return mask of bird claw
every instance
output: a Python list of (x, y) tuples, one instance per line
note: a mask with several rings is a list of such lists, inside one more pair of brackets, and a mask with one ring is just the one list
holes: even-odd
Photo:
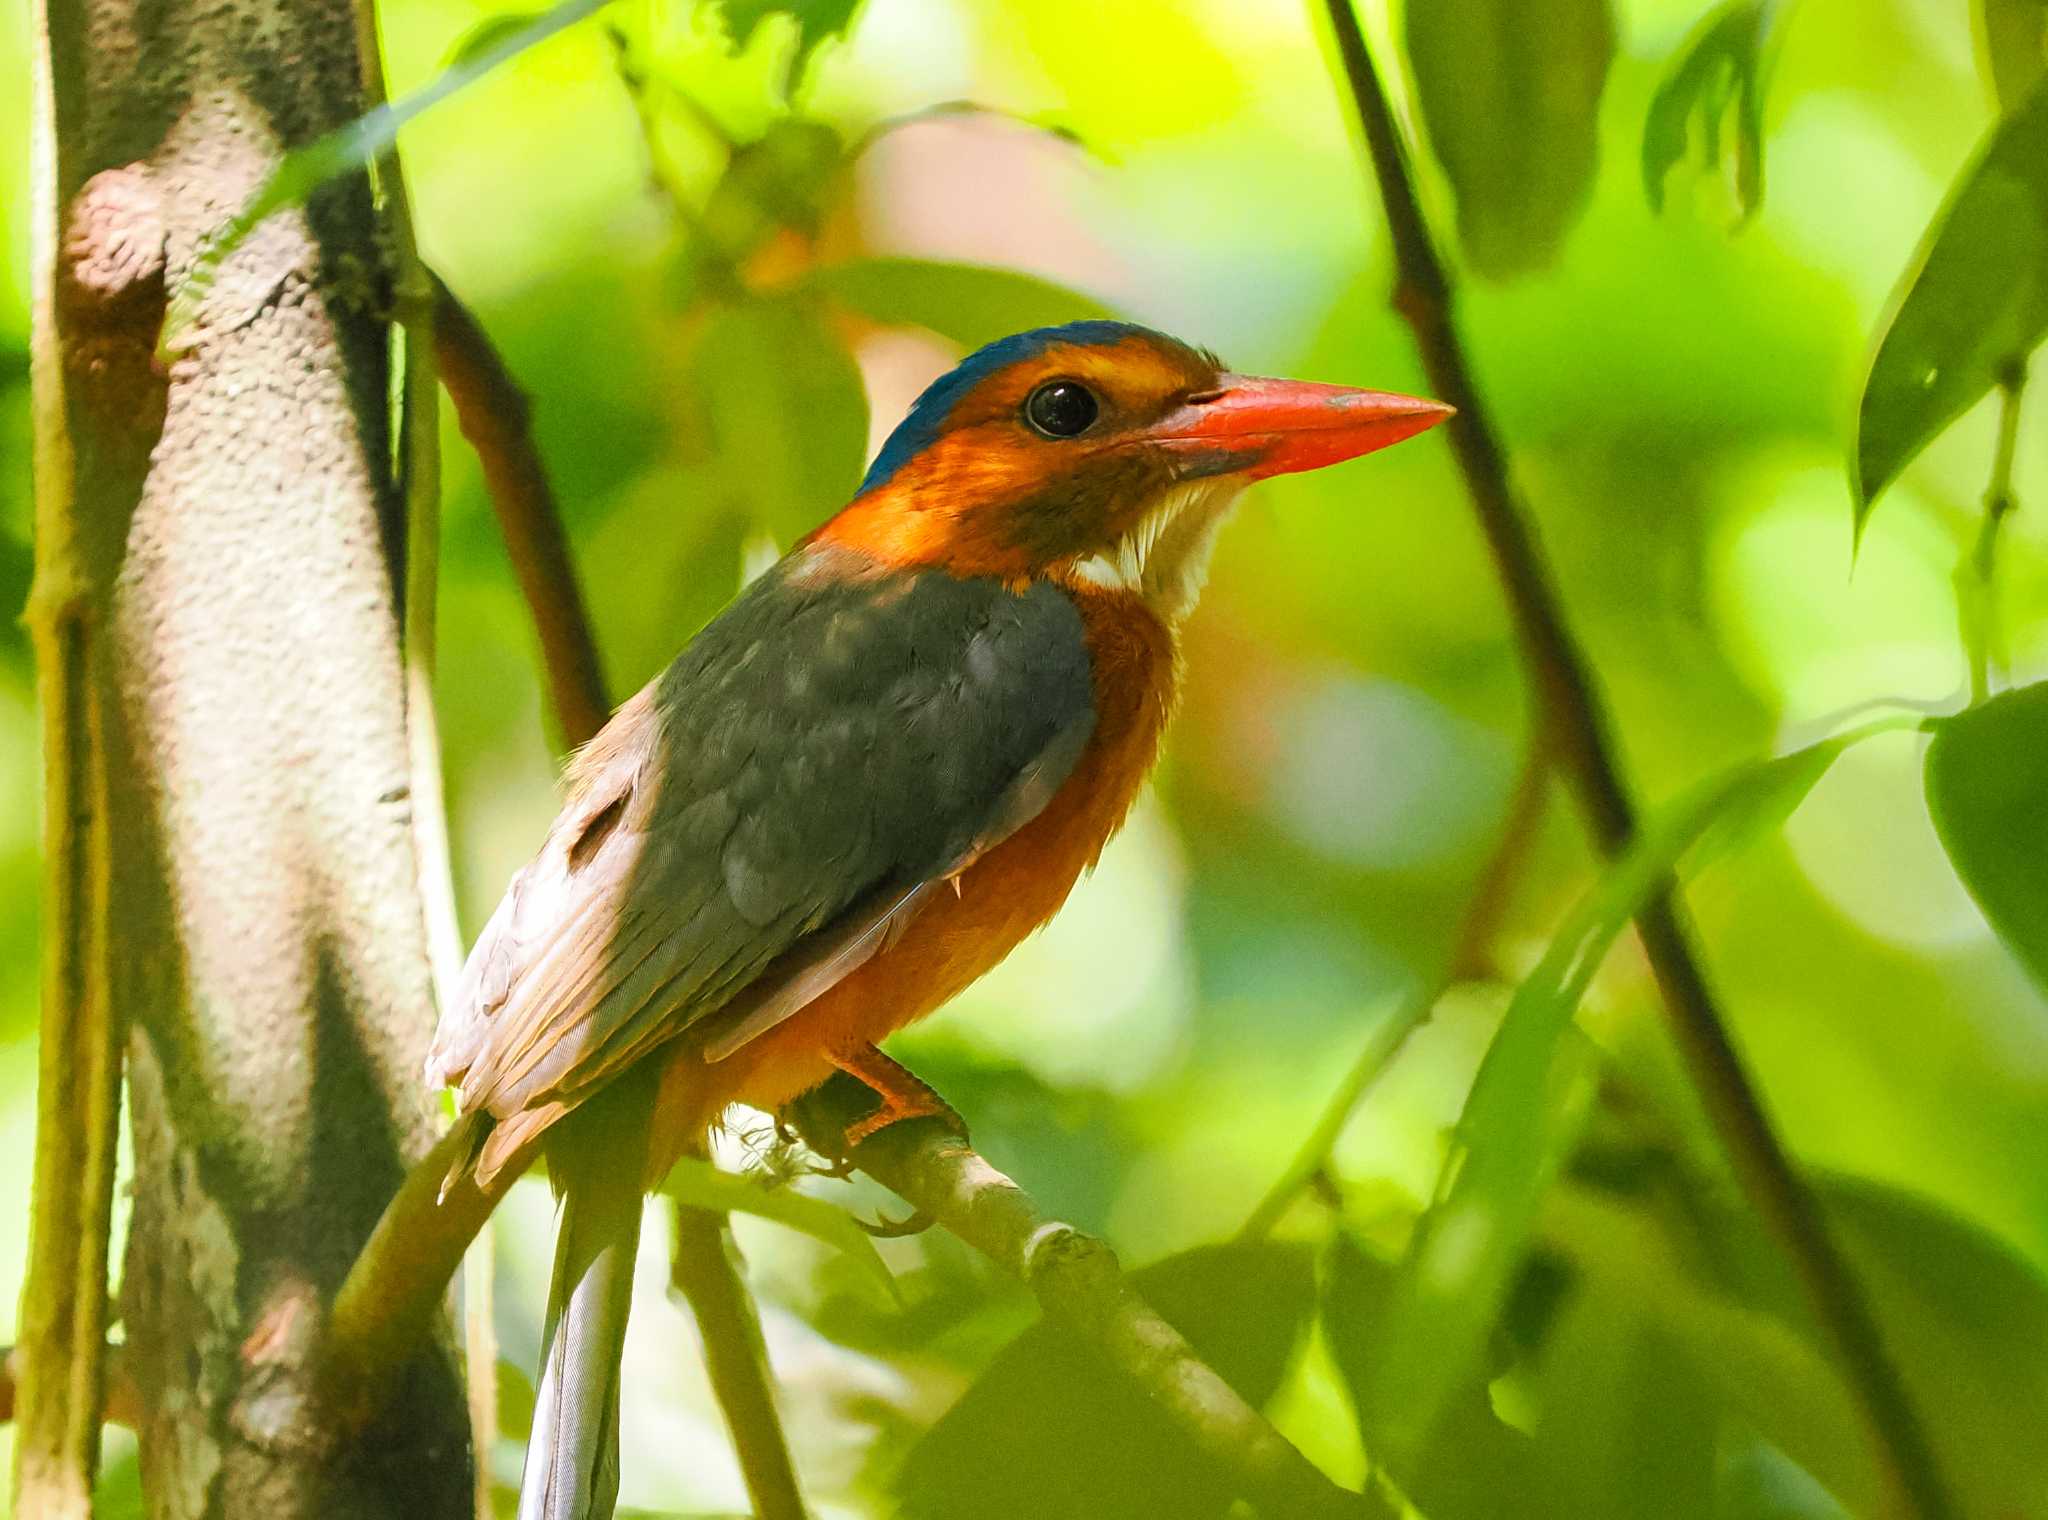
[(855, 1222), (865, 1232), (876, 1239), (898, 1239), (917, 1235), (933, 1227), (937, 1220), (924, 1209), (914, 1208), (903, 1219), (893, 1220), (884, 1215), (871, 1222), (856, 1217)]

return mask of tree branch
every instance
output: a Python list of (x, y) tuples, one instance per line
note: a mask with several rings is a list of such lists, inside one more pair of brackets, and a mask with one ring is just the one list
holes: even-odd
[[(128, 1373), (120, 1345), (107, 1345), (101, 1350), (105, 1375), (105, 1388), (99, 1416), (100, 1423), (138, 1428), (141, 1422), (141, 1397)], [(0, 1346), (0, 1426), (9, 1423), (15, 1414), (18, 1352), (14, 1347)]]
[(477, 453), (511, 561), (539, 637), (553, 707), (568, 745), (582, 745), (602, 727), (610, 712), (600, 660), (551, 486), (530, 430), (530, 403), (477, 320), (438, 277), (434, 277), (435, 341), (442, 382), (452, 402), (459, 427)]
[(16, 1365), (19, 1425), (11, 1493), (18, 1512), (61, 1520), (89, 1515), (100, 1446), (112, 1205), (117, 1165), (126, 1020), (114, 992), (110, 930), (114, 838), (108, 794), (107, 607), (122, 544), (163, 420), (165, 386), (149, 365), (153, 326), (162, 314), (164, 225), (158, 196), (138, 166), (114, 168), (83, 141), (94, 19), (81, 4), (39, 0), (33, 6), (31, 411), (33, 428), (34, 578), (23, 619), (33, 640), (43, 741), (41, 1007), (31, 1213)]
[[(1390, 232), (1397, 273), (1394, 306), (1409, 324), (1436, 396), (1458, 409), (1446, 427), (1454, 453), (1504, 589), (1522, 657), (1552, 747), (1603, 854), (1617, 854), (1637, 822), (1610, 740), (1608, 715), (1568, 627), (1456, 329), (1452, 288), (1420, 207), (1402, 140), (1351, 0), (1324, 0)], [(1934, 1520), (1952, 1513), (1932, 1452), (1890, 1361), (1864, 1295), (1826, 1230), (1819, 1211), (1775, 1135), (1729, 1037), (1688, 937), (1675, 882), (1666, 882), (1637, 917), (1638, 935), (1663, 996), (1681, 1055), (1747, 1194), (1790, 1257), (1846, 1370), (1893, 1486), (1916, 1514)]]
[(532, 1149), (510, 1160), (486, 1191), (468, 1174), (441, 1192), (453, 1160), (473, 1143), (473, 1120), (460, 1121), (408, 1172), (334, 1297), (322, 1346), (322, 1375), (332, 1406), (357, 1425), (372, 1415), (388, 1393), (392, 1380), (429, 1332), (443, 1295), (464, 1255), (512, 1184), (532, 1160)]
[(794, 1473), (768, 1373), (767, 1352), (757, 1312), (734, 1257), (726, 1214), (680, 1204), (673, 1209), (674, 1239), (670, 1280), (691, 1306), (700, 1331), (707, 1373), (719, 1401), (754, 1508), (755, 1520), (806, 1520), (807, 1513)]
[[(1380, 1517), (1389, 1513), (1379, 1501), (1337, 1486), (1200, 1359), (1185, 1339), (1140, 1297), (1106, 1244), (1044, 1214), (1032, 1198), (939, 1121), (909, 1120), (887, 1127), (852, 1149), (851, 1162), (1026, 1284), (1048, 1316), (1081, 1338), (1111, 1367), (1143, 1390), (1205, 1456), (1236, 1479), (1243, 1495), (1265, 1515), (1280, 1517)], [(874, 1107), (874, 1093), (852, 1078), (840, 1073), (796, 1105), (790, 1117), (813, 1148), (829, 1154), (835, 1137)]]
[[(611, 710), (597, 650), (547, 473), (532, 436), (528, 401), (475, 317), (435, 278), (436, 344), (443, 379), (464, 435), (478, 452), (508, 551), (540, 638), (553, 706), (566, 741), (576, 747), (594, 737)], [(678, 1208), (671, 1280), (689, 1301), (700, 1328), (709, 1377), (730, 1431), (756, 1514), (762, 1520), (802, 1520), (806, 1513), (776, 1406), (759, 1320), (748, 1289), (726, 1247), (726, 1220), (716, 1212)]]

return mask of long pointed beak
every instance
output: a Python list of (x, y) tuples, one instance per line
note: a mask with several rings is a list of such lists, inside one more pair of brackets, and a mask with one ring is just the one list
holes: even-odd
[(1190, 457), (1193, 474), (1243, 473), (1250, 480), (1320, 468), (1369, 453), (1420, 433), (1453, 415), (1454, 407), (1411, 396), (1308, 382), (1224, 374), (1216, 390), (1183, 404), (1144, 432), (1144, 437)]

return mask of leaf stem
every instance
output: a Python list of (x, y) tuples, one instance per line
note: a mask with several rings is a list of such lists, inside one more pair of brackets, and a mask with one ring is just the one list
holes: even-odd
[(1997, 547), (2002, 523), (2017, 507), (2013, 484), (2023, 394), (2028, 376), (2025, 358), (2010, 362), (1999, 375), (2001, 400), (1998, 436), (1978, 533), (1973, 545), (1958, 562), (1955, 573), (1959, 621), (1970, 668), (1971, 701), (1973, 706), (1989, 698), (1993, 666), (2004, 667), (2005, 657), (1996, 583)]
[[(1503, 585), (1523, 661), (1554, 753), (1603, 855), (1618, 855), (1636, 829), (1635, 811), (1615, 757), (1607, 712), (1568, 626), (1456, 328), (1450, 282), (1421, 209), (1400, 131), (1350, 0), (1324, 0), (1388, 225), (1397, 272), (1394, 306), (1408, 323), (1437, 396), (1459, 410), (1447, 425), (1450, 443)], [(1866, 1299), (1775, 1133), (1741, 1062), (1693, 950), (1674, 882), (1667, 880), (1651, 893), (1636, 920), (1640, 941), (1671, 1016), (1670, 1025), (1691, 1077), (1747, 1195), (1793, 1263), (1856, 1392), (1880, 1461), (1905, 1505), (1924, 1520), (1945, 1520), (1954, 1513), (1921, 1425), (1892, 1367)]]

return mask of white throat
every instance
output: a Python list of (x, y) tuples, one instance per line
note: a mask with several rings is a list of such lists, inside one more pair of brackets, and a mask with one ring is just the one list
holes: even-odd
[(1072, 574), (1082, 582), (1137, 595), (1161, 620), (1174, 624), (1192, 610), (1205, 583), (1209, 561), (1219, 529), (1245, 483), (1241, 477), (1223, 475), (1177, 485), (1163, 494), (1113, 547), (1075, 562)]

